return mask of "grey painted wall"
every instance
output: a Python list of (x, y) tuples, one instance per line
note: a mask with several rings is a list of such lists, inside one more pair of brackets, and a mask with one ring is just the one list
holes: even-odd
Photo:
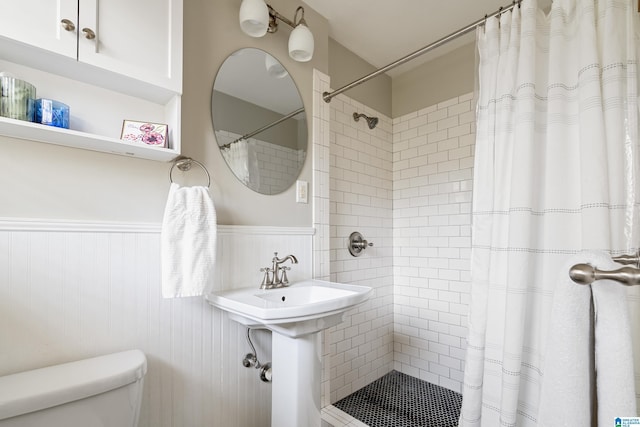
[[(227, 167), (216, 145), (211, 120), (210, 95), (217, 70), (230, 53), (242, 47), (256, 47), (272, 53), (289, 70), (301, 92), (309, 124), (312, 112), (312, 69), (316, 68), (332, 77), (332, 87), (337, 88), (376, 69), (329, 38), (327, 21), (309, 7), (305, 7), (305, 17), (314, 34), (316, 45), (313, 61), (299, 64), (287, 56), (287, 41), (290, 31), (285, 25), (275, 34), (256, 39), (242, 34), (237, 21), (239, 0), (189, 1), (184, 3), (184, 77), (182, 105), (182, 153), (204, 163), (211, 174), (212, 181), (211, 192), (216, 206), (219, 224), (309, 226), (312, 220), (311, 204), (296, 204), (294, 187), (277, 196), (260, 195), (242, 185)], [(4, 185), (0, 186), (0, 216), (19, 218), (39, 218), (108, 221), (161, 222), (169, 182), (167, 176), (171, 164), (118, 156), (0, 137), (0, 178)], [(475, 57), (472, 44), (398, 77), (392, 82), (388, 76), (381, 76), (346, 93), (351, 97), (385, 114), (391, 111), (395, 117), (472, 90)], [(271, 5), (286, 16), (292, 14), (299, 3), (292, 0), (272, 0)], [(301, 179), (311, 182), (311, 154), (302, 169)]]
[[(331, 78), (331, 87), (335, 90), (356, 80), (378, 69), (362, 59), (355, 53), (349, 50), (331, 38), (329, 40), (329, 75)], [(370, 107), (378, 111), (387, 116), (391, 116), (392, 85), (390, 76), (382, 75), (345, 92), (349, 97)]]
[[(214, 91), (212, 99), (212, 110), (213, 122), (215, 130), (223, 130), (241, 135), (245, 135), (282, 118), (284, 115), (264, 108), (218, 91)], [(299, 149), (298, 142), (298, 119), (291, 118), (254, 136), (255, 138), (275, 144), (294, 149)]]
[[(212, 180), (211, 191), (217, 211), (219, 224), (294, 226), (310, 226), (312, 222), (311, 204), (296, 204), (294, 187), (277, 196), (266, 196), (256, 193), (240, 184), (226, 165), (215, 142), (211, 119), (211, 92), (217, 70), (231, 52), (244, 47), (256, 47), (269, 52), (285, 65), (296, 82), (307, 110), (307, 122), (311, 123), (312, 97), (312, 68), (328, 73), (328, 22), (311, 8), (305, 7), (305, 18), (315, 37), (315, 52), (313, 60), (307, 63), (298, 63), (288, 58), (287, 45), (290, 29), (284, 26), (275, 34), (256, 39), (242, 33), (238, 24), (239, 0), (222, 0), (208, 1), (186, 0), (184, 4), (184, 49), (182, 113), (182, 153), (207, 165)], [(171, 164), (118, 156), (0, 137), (0, 213), (1, 217), (103, 221), (161, 222), (169, 186), (168, 175)], [(286, 16), (292, 17), (300, 2), (291, 0), (271, 0), (269, 4)], [(301, 179), (311, 181), (311, 158), (307, 156)]]
[[(393, 78), (385, 74), (379, 76), (345, 92), (346, 95), (393, 118), (430, 106), (474, 90), (475, 74), (475, 42), (471, 42)], [(331, 87), (335, 90), (372, 72), (377, 69), (337, 42), (329, 38), (329, 74), (331, 78)]]
[(392, 117), (399, 117), (407, 114), (469, 92), (474, 91), (476, 63), (475, 42), (472, 42), (434, 59), (394, 78), (392, 82)]
[[(315, 50), (313, 59), (307, 63), (298, 63), (288, 57), (287, 46), (290, 29), (283, 25), (277, 33), (260, 38), (252, 38), (241, 32), (238, 23), (239, 0), (217, 0), (213, 1), (185, 1), (185, 28), (184, 97), (182, 121), (184, 151), (186, 155), (205, 161), (212, 175), (212, 192), (218, 214), (218, 222), (222, 224), (290, 226), (310, 226), (312, 222), (312, 204), (296, 204), (294, 187), (281, 194), (273, 196), (261, 195), (247, 188), (237, 180), (227, 166), (217, 147), (210, 118), (210, 97), (216, 72), (229, 54), (241, 48), (254, 47), (268, 52), (282, 63), (296, 82), (306, 108), (307, 122), (311, 124), (312, 104), (312, 69), (316, 68), (324, 73), (328, 73), (328, 25), (327, 20), (305, 5), (305, 18), (315, 37)], [(274, 0), (269, 3), (284, 16), (292, 16), (300, 2), (289, 0)], [(311, 182), (311, 156), (307, 156), (300, 179)]]

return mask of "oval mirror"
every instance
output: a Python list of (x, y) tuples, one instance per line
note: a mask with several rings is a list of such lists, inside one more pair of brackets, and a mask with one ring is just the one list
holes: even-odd
[(305, 160), (307, 148), (307, 120), (301, 96), (291, 76), (280, 62), (264, 51), (252, 48), (245, 48), (232, 53), (223, 63), (215, 79), (211, 101), (212, 107), (212, 120), (217, 143), (227, 164), (236, 177), (248, 187), (257, 192), (269, 195), (279, 194), (289, 188), (297, 179)]

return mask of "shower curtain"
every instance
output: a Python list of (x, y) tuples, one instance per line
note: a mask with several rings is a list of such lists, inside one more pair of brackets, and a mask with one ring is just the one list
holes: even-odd
[[(553, 292), (567, 258), (583, 250), (606, 250), (614, 254), (633, 252), (640, 243), (638, 229), (638, 172), (640, 161), (638, 150), (637, 6), (633, 0), (554, 0), (549, 15), (543, 14), (535, 0), (524, 0), (518, 8), (486, 23), (477, 33), (479, 60), (476, 151), (474, 175), (471, 284), (468, 343), (460, 426), (536, 426), (545, 347)], [(637, 333), (639, 297), (638, 289), (629, 289), (629, 302)]]
[(234, 142), (228, 147), (223, 148), (221, 152), (230, 168), (238, 179), (250, 188), (256, 191), (260, 191), (260, 177), (259, 164), (256, 152), (256, 142), (252, 140), (246, 140), (242, 139)]

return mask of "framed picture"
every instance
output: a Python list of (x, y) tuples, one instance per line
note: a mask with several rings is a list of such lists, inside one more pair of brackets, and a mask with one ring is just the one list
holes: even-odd
[(132, 143), (167, 148), (167, 144), (168, 128), (166, 124), (161, 124), (146, 122), (141, 122), (129, 120), (124, 120), (123, 123), (121, 135), (121, 140)]

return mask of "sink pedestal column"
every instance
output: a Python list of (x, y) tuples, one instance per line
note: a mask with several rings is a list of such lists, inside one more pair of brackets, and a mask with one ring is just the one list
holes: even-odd
[(315, 332), (296, 338), (291, 338), (273, 331), (272, 336), (272, 406), (271, 427), (320, 427), (321, 421), (321, 392), (322, 356), (320, 332)]

